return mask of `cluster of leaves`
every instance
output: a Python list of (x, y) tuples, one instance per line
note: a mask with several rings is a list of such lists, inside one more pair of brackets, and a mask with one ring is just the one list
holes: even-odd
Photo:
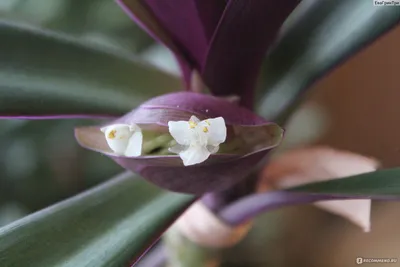
[[(46, 16), (31, 14), (38, 1), (16, 1), (11, 1), (5, 13), (0, 18), (0, 32), (2, 36), (0, 62), (0, 116), (4, 118), (50, 117), (59, 113), (73, 118), (79, 115), (122, 115), (149, 98), (182, 88), (180, 79), (141, 62), (137, 54), (151, 43), (111, 1), (78, 1), (59, 1)], [(102, 185), (28, 216), (0, 229), (0, 261), (3, 266), (124, 266), (135, 261), (194, 200), (194, 196), (167, 192), (152, 185), (132, 174), (123, 174)], [(329, 70), (397, 24), (400, 19), (400, 10), (396, 7), (374, 7), (369, 1), (319, 1), (305, 0), (282, 28), (278, 39), (263, 62), (266, 76), (257, 93), (260, 97), (259, 108), (261, 114), (269, 118), (277, 118), (283, 124), (298, 102), (300, 95), (314, 82)], [(4, 154), (1, 164), (10, 172), (0, 188), (2, 204), (13, 197), (33, 211), (106, 178), (108, 174), (114, 173), (119, 169), (101, 157), (89, 155), (72, 145), (72, 129), (79, 121), (17, 122), (4, 122), (2, 134), (5, 141), (0, 145), (14, 157), (9, 160), (9, 154)], [(295, 203), (304, 203), (324, 199), (376, 197), (382, 199), (393, 199), (400, 193), (397, 168), (345, 179), (306, 186), (288, 191), (256, 196), (259, 210), (266, 210)], [(57, 177), (60, 190), (64, 180), (70, 185), (72, 181), (85, 183), (66, 192), (49, 193), (54, 189), (45, 177)], [(226, 219), (237, 211), (234, 206), (223, 210)], [(225, 94), (223, 86), (210, 84), (221, 95)], [(43, 201), (29, 203), (39, 195), (47, 196)], [(30, 177), (27, 183), (14, 178), (18, 176)], [(240, 217), (254, 216), (248, 208)], [(245, 207), (255, 201), (235, 203)], [(96, 177), (96, 181), (83, 180), (83, 177)], [(31, 17), (28, 21), (23, 22), (20, 17)], [(220, 62), (216, 54), (215, 67)], [(100, 31), (101, 41), (95, 38)], [(43, 164), (52, 166), (40, 168)]]

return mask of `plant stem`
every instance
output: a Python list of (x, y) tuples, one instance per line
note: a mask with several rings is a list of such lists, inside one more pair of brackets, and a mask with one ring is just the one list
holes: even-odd
[(218, 211), (222, 209), (229, 204), (249, 194), (253, 193), (256, 189), (258, 179), (256, 174), (252, 173), (247, 177), (240, 182), (236, 184), (232, 187), (226, 190), (219, 192), (214, 192), (206, 194), (202, 199), (203, 203), (212, 211), (217, 213)]

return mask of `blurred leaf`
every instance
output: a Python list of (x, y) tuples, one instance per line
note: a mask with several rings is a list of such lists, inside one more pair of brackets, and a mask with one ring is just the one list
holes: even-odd
[[(58, 15), (58, 17), (55, 17), (46, 21), (50, 27), (61, 31), (70, 34), (78, 34), (83, 32), (87, 30), (88, 25), (90, 22), (88, 19), (88, 15), (92, 8), (96, 11), (99, 0), (82, 0), (78, 1), (64, 0), (58, 0), (60, 5), (63, 1), (63, 7), (61, 11)], [(26, 6), (28, 10), (33, 8), (28, 6), (30, 4), (37, 7), (36, 0), (30, 0), (20, 6)], [(38, 12), (43, 12), (43, 7), (41, 8), (37, 8)], [(46, 5), (45, 0), (42, 0), (44, 4)]]
[(15, 3), (11, 11), (15, 13), (20, 14), (27, 18), (35, 19), (39, 23), (45, 23), (53, 19), (59, 18), (63, 13), (66, 8), (67, 2), (71, 2), (68, 0), (58, 0), (54, 1), (40, 0), (20, 0)]
[(34, 116), (61, 114), (73, 115), (80, 114), (93, 115), (98, 114), (119, 115), (132, 109), (146, 99), (165, 93), (180, 89), (181, 84), (179, 79), (137, 61), (131, 54), (127, 54), (113, 50), (107, 51), (97, 46), (90, 46), (77, 40), (61, 34), (24, 25), (0, 21), (0, 33), (2, 37), (0, 45), (0, 116), (21, 116), (25, 115)]
[(261, 92), (260, 110), (262, 115), (270, 119), (278, 118), (280, 123), (284, 122), (294, 108), (296, 103), (300, 101), (299, 96), (307, 90), (315, 81), (337, 65), (396, 25), (400, 20), (400, 7), (394, 6), (374, 6), (372, 1), (351, 1), (345, 0), (325, 1), (303, 0), (294, 13), (287, 21), (287, 25), (283, 27), (280, 38), (275, 47), (268, 56), (265, 63), (265, 70), (266, 81)]
[(219, 212), (219, 216), (226, 222), (232, 225), (238, 225), (264, 212), (268, 212), (285, 206), (296, 205), (328, 200), (372, 199), (373, 200), (400, 200), (400, 168), (394, 168), (392, 169), (381, 170), (322, 182), (311, 183), (306, 185), (290, 188), (283, 191), (273, 191), (253, 194), (238, 200), (225, 207)]
[(0, 135), (2, 139), (0, 143), (0, 168), (2, 172), (0, 179), (0, 200), (19, 202), (26, 207), (30, 213), (41, 209), (78, 193), (102, 182), (124, 170), (107, 157), (80, 148), (73, 135), (73, 128), (77, 126), (92, 125), (101, 122), (94, 120), (68, 120), (0, 120)]
[[(103, 0), (97, 0), (95, 3), (93, 0), (89, 0), (91, 7), (88, 11), (88, 19), (94, 29), (104, 29), (108, 30), (123, 29), (127, 27), (134, 30), (136, 29), (149, 39), (152, 38), (144, 33), (123, 11), (117, 4), (115, 1)], [(78, 10), (80, 2), (75, 2), (76, 7), (72, 10), (74, 11)], [(70, 1), (71, 3), (74, 1)]]
[(137, 259), (186, 208), (194, 200), (192, 196), (167, 192), (159, 189), (132, 174), (126, 173), (96, 188), (26, 217), (12, 224), (0, 229), (0, 258), (2, 267), (21, 266), (39, 267), (70, 266), (92, 266), (99, 267), (128, 266), (132, 261)]
[(385, 169), (353, 176), (346, 177), (341, 179), (318, 182), (292, 188), (287, 191), (306, 192), (325, 194), (332, 194), (360, 196), (371, 196), (372, 199), (379, 198), (378, 196), (400, 196), (400, 168), (394, 168), (390, 169)]
[(4, 0), (0, 1), (0, 10), (7, 10), (5, 11), (11, 10), (21, 1), (19, 0)]
[(15, 202), (7, 202), (3, 205), (0, 204), (0, 227), (1, 227), (23, 217), (28, 214), (28, 212), (25, 207)]
[(26, 121), (20, 120), (0, 120), (0, 135), (1, 137), (8, 134), (13, 131), (18, 129), (24, 125), (25, 125)]

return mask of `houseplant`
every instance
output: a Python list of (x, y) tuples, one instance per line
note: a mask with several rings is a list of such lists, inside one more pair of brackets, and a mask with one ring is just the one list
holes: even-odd
[[(397, 24), (400, 14), (397, 7), (376, 7), (369, 3), (343, 1), (314, 3), (310, 1), (277, 4), (267, 1), (260, 6), (250, 1), (232, 1), (227, 6), (223, 0), (219, 6), (205, 7), (207, 16), (191, 22), (213, 27), (220, 21), (217, 41), (209, 43), (213, 34), (208, 33), (203, 49), (196, 55), (200, 41), (195, 43), (195, 51), (189, 51), (193, 35), (198, 38), (198, 33), (189, 28), (189, 33), (181, 31), (179, 10), (163, 8), (157, 13), (157, 1), (121, 1), (123, 5), (138, 18), (144, 26), (161, 25), (167, 32), (151, 31), (177, 54), (184, 71), (185, 85), (189, 90), (204, 90), (205, 86), (220, 99), (207, 96), (197, 101), (183, 93), (172, 95), (182, 103), (208, 104), (211, 109), (221, 101), (240, 114), (238, 105), (242, 105), (246, 110), (253, 109), (254, 94), (260, 95), (259, 110), (264, 117), (283, 126), (298, 102), (302, 93), (318, 78), (347, 57)], [(2, 45), (2, 51), (9, 51), (1, 57), (3, 76), (1, 112), (3, 118), (69, 118), (121, 116), (146, 100), (181, 88), (179, 79), (137, 62), (131, 55), (114, 48), (106, 50), (64, 35), (7, 20), (1, 23), (5, 41)], [(6, 266), (30, 265), (37, 266), (124, 266), (137, 259), (180, 214), (196, 199), (214, 188), (207, 188), (200, 192), (189, 190), (196, 195), (171, 193), (158, 188), (139, 178), (132, 179), (132, 174), (125, 174), (95, 189), (15, 222), (1, 230), (1, 258)], [(223, 199), (220, 217), (240, 223), (246, 218), (275, 206), (278, 198), (280, 206), (327, 199), (358, 198), (395, 199), (398, 192), (397, 169), (390, 169), (324, 183), (313, 184), (285, 191), (254, 195), (255, 187), (236, 194), (234, 182), (247, 181), (243, 175), (222, 188), (235, 193), (233, 198)], [(271, 48), (264, 61), (271, 75), (259, 91), (255, 91), (257, 73), (267, 48)], [(244, 194), (266, 201), (260, 206), (250, 205), (255, 211), (241, 208)], [(183, 171), (178, 174), (180, 188), (168, 188), (187, 193), (184, 173), (188, 168), (182, 167)], [(271, 110), (271, 98), (278, 93), (286, 96), (281, 104)], [(278, 34), (281, 25), (295, 7), (297, 8)], [(210, 10), (220, 10), (216, 17), (208, 17)], [(137, 80), (141, 82), (136, 91), (131, 88)], [(238, 96), (239, 104), (233, 102), (231, 95)], [(211, 194), (214, 200), (227, 195)], [(209, 174), (206, 165), (198, 171)], [(186, 8), (196, 7), (193, 0)], [(226, 114), (225, 120), (237, 121)], [(362, 14), (355, 22), (353, 14)], [(168, 187), (171, 183), (157, 184), (162, 187)], [(152, 180), (152, 175), (142, 174), (146, 178)], [(230, 45), (239, 38), (238, 46)], [(167, 99), (164, 104), (174, 103)], [(270, 16), (265, 16), (265, 12), (271, 12)]]

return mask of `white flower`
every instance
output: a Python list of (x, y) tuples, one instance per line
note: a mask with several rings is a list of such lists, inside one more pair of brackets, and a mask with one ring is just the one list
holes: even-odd
[(115, 125), (110, 125), (103, 128), (101, 130), (105, 135), (106, 140), (109, 146), (113, 152), (130, 157), (137, 156), (141, 155), (143, 136), (141, 130), (138, 126), (134, 124), (130, 125), (126, 124), (113, 124)]
[(197, 117), (192, 116), (189, 121), (169, 121), (168, 124), (170, 133), (178, 144), (170, 149), (170, 151), (179, 155), (183, 161), (183, 165), (187, 166), (197, 164), (204, 161), (212, 154), (217, 152), (219, 148), (219, 144), (223, 143), (226, 139), (227, 131), (224, 119), (221, 117), (200, 121)]

